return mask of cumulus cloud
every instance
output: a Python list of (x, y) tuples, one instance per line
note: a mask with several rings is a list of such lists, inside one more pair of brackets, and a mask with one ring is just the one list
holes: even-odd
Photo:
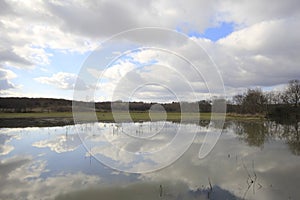
[(13, 50), (9, 49), (4, 50), (0, 51), (0, 62), (5, 63), (12, 63), (24, 65), (31, 65), (31, 62), (20, 56), (16, 54)]
[(286, 18), (292, 16), (299, 15), (300, 3), (296, 0), (292, 0), (282, 1), (278, 0), (272, 1), (272, 4), (268, 1), (252, 0), (254, 1), (241, 1), (237, 2), (233, 0), (226, 0), (224, 1), (220, 1), (219, 8), (220, 12), (218, 16), (220, 20), (224, 20), (236, 22), (236, 24), (240, 24), (243, 27), (255, 24), (264, 21), (277, 20), (275, 19)]
[[(272, 17), (268, 18), (264, 21), (260, 21), (248, 26), (235, 31), (226, 37), (216, 42), (201, 38), (192, 38), (207, 50), (218, 67), (230, 95), (243, 90), (248, 87), (267, 87), (279, 85), (287, 83), (289, 80), (298, 78), (300, 73), (298, 65), (299, 61), (299, 56), (297, 56), (300, 41), (298, 28), (300, 25), (297, 15), (292, 14), (283, 18), (277, 19)], [(143, 63), (156, 58), (160, 56), (160, 60), (159, 64), (172, 66), (172, 68), (178, 68), (181, 73), (186, 75), (189, 70), (182, 68), (175, 61), (176, 59), (161, 55), (157, 56), (152, 50), (147, 50), (139, 52), (132, 56), (134, 62)], [(153, 63), (152, 70), (153, 74), (152, 78), (150, 71), (142, 72), (145, 74), (144, 79), (157, 81), (158, 78), (172, 80), (172, 70), (165, 70), (163, 73), (163, 67), (154, 73), (153, 69), (155, 68)], [(199, 56), (199, 51), (184, 44), (178, 46), (179, 55), (184, 51), (188, 53), (192, 59), (189, 61), (196, 62), (200, 62), (204, 58)], [(122, 87), (130, 87), (130, 85), (136, 85), (141, 81), (141, 76), (133, 72), (128, 75), (128, 80), (119, 85)], [(203, 84), (203, 80), (195, 75), (195, 73), (191, 73), (188, 77), (189, 82), (200, 85)], [(179, 89), (181, 85), (179, 81), (171, 81), (173, 86)], [(201, 67), (202, 75), (207, 76), (206, 69)], [(205, 87), (197, 87), (203, 94)], [(214, 80), (215, 79), (207, 78), (206, 81)], [(168, 45), (164, 47), (170, 48)], [(115, 88), (111, 86), (107, 88)]]
[(92, 37), (109, 36), (125, 30), (139, 27), (152, 26), (175, 28), (180, 25), (187, 30), (195, 29), (196, 30), (203, 31), (206, 26), (211, 23), (208, 19), (213, 15), (213, 11), (215, 11), (216, 3), (204, 1), (194, 1), (187, 3), (183, 1), (166, 1), (162, 2), (153, 0), (148, 2), (143, 2), (136, 0), (130, 3), (121, 3), (116, 0), (111, 1), (103, 1), (98, 3), (94, 2), (86, 2), (78, 1), (75, 3), (65, 2), (67, 3), (56, 3), (50, 2), (46, 4), (46, 8), (57, 18), (60, 20), (60, 26), (64, 31), (75, 32), (82, 35), (88, 35)]
[(2, 69), (0, 67), (0, 91), (5, 90), (12, 89), (16, 87), (10, 80), (11, 79), (15, 78), (16, 76), (16, 74), (10, 70)]
[(86, 52), (91, 50), (98, 46), (97, 40), (101, 40), (115, 34), (125, 30), (139, 27), (152, 26), (166, 27), (174, 29), (178, 26), (182, 27), (182, 30), (194, 30), (203, 31), (211, 22), (209, 19), (215, 10), (216, 4), (203, 1), (194, 1), (189, 3), (168, 1), (164, 2), (156, 1), (145, 2), (137, 1), (125, 4), (115, 0), (98, 2), (78, 1), (73, 2), (68, 1), (64, 2), (51, 1), (47, 2), (41, 1), (33, 2), (29, 1), (14, 2), (4, 1), (1, 3), (2, 15), (0, 23), (1, 36), (0, 40), (3, 50), (0, 54), (0, 62), (5, 62), (4, 57), (12, 62), (12, 66), (21, 67), (26, 67), (49, 63), (49, 57), (52, 55), (47, 52), (46, 48), (68, 51)]
[[(50, 77), (41, 77), (35, 78), (35, 80), (41, 83), (51, 85), (56, 87), (60, 89), (71, 90), (73, 90), (76, 84), (76, 88), (79, 90), (83, 90), (88, 88), (88, 87), (84, 82), (79, 79), (77, 80), (77, 75), (71, 73), (59, 72), (55, 74), (54, 74)], [(76, 82), (76, 80), (77, 81), (77, 85)]]
[(300, 72), (299, 63), (300, 61), (299, 56), (296, 55), (299, 49), (300, 37), (299, 39), (300, 31), (296, 28), (300, 26), (299, 20), (293, 19), (284, 19), (262, 22), (241, 30), (234, 32), (225, 38), (218, 41), (213, 47), (215, 54), (215, 60), (221, 70), (225, 83), (225, 85), (238, 88), (239, 87), (264, 86), (272, 86), (287, 83), (288, 80), (299, 78)]
[(50, 62), (49, 58), (51, 54), (47, 52), (46, 48), (70, 51), (84, 52), (94, 48), (89, 39), (75, 34), (67, 33), (59, 27), (59, 21), (49, 9), (45, 2), (41, 1), (31, 2), (32, 1), (20, 2), (4, 2), (1, 3), (1, 9), (4, 8), (4, 12), (1, 12), (0, 28), (1, 36), (0, 40), (1, 44), (0, 57), (0, 64), (13, 66), (20, 68), (31, 68), (35, 66), (49, 64)]
[[(127, 54), (114, 63), (107, 69), (98, 71), (94, 68), (88, 68), (87, 71), (98, 78), (103, 80), (97, 89), (101, 90), (100, 94), (108, 94), (108, 100), (116, 100), (121, 99), (125, 100), (164, 101), (194, 101), (198, 99), (206, 99), (209, 91), (213, 93), (223, 85), (211, 83), (216, 80), (218, 74), (214, 69), (214, 65), (209, 59), (208, 55), (195, 43), (186, 38), (182, 39), (177, 42), (182, 44), (178, 46), (174, 45), (172, 48), (175, 52), (171, 50), (160, 48), (151, 48), (141, 49)], [(190, 62), (196, 63), (196, 66), (192, 66)], [(167, 47), (165, 46), (160, 44), (160, 47)], [(209, 82), (209, 88), (206, 86)], [(179, 39), (173, 36), (176, 40)]]
[[(220, 69), (226, 87), (232, 91), (254, 86), (274, 86), (282, 84), (299, 77), (299, 57), (297, 53), (299, 49), (299, 16), (300, 5), (297, 0), (282, 1), (278, 0), (271, 2), (258, 0), (237, 2), (230, 0), (209, 2), (202, 0), (193, 0), (188, 2), (180, 1), (163, 1), (152, 0), (147, 2), (135, 0), (125, 4), (115, 0), (109, 1), (105, 0), (100, 2), (75, 0), (77, 1), (39, 1), (33, 2), (29, 1), (11, 2), (5, 1), (1, 2), (0, 39), (1, 46), (0, 53), (0, 65), (21, 68), (32, 68), (36, 66), (42, 67), (46, 65), (51, 65), (51, 60), (54, 59), (53, 50), (60, 51), (67, 53), (74, 52), (84, 53), (92, 50), (99, 45), (99, 42), (113, 35), (128, 29), (153, 26), (174, 29), (187, 33), (203, 33), (208, 27), (215, 27), (224, 22), (234, 24), (234, 32), (228, 36), (216, 42), (201, 38), (192, 38), (204, 46)], [(76, 78), (73, 76), (59, 73), (50, 77), (42, 77), (35, 79), (43, 83), (54, 85), (62, 89), (72, 89), (71, 80)], [(140, 38), (133, 36), (128, 39), (134, 42), (157, 40), (158, 44), (168, 49), (172, 45), (178, 45), (179, 52), (190, 47), (183, 44), (178, 44), (172, 40), (149, 33)], [(136, 55), (132, 60), (140, 63), (154, 55), (152, 51), (144, 51), (143, 54)], [(195, 62), (200, 62), (199, 53), (192, 48), (188, 50)], [(106, 75), (110, 78), (118, 73), (110, 73), (108, 69)], [(11, 84), (4, 82), (5, 88), (12, 88)], [(191, 83), (197, 85), (202, 85), (201, 80)], [(164, 63), (176, 65), (171, 59)], [(207, 80), (214, 80), (211, 76)], [(112, 88), (110, 84), (107, 88)]]

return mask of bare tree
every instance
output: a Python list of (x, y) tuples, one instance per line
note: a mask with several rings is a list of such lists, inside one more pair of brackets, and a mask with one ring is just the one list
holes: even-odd
[(262, 113), (265, 111), (266, 107), (266, 100), (261, 90), (259, 89), (249, 89), (243, 99), (242, 107), (244, 112), (247, 113), (255, 114), (256, 113)]
[(264, 95), (267, 102), (267, 104), (271, 105), (272, 104), (281, 104), (282, 102), (282, 93), (279, 91), (268, 91), (270, 92), (265, 92)]
[(294, 107), (298, 107), (298, 106), (300, 99), (300, 81), (298, 80), (291, 80), (290, 82), (289, 80), (288, 86), (284, 93), (283, 97), (283, 101), (288, 104), (294, 105)]
[(241, 105), (243, 101), (244, 97), (243, 95), (239, 94), (234, 96), (233, 97), (233, 102), (237, 105)]
[(245, 97), (245, 96), (241, 94), (236, 94), (238, 95), (233, 96), (233, 99), (232, 100), (234, 104), (235, 104), (237, 109), (236, 111), (239, 113), (243, 112), (242, 111), (242, 104)]

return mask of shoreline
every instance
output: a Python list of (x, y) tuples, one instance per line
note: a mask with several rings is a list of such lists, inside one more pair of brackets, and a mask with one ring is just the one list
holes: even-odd
[[(59, 126), (74, 125), (73, 114), (72, 112), (61, 112), (53, 113), (55, 112), (49, 113), (0, 113), (0, 128), (13, 128), (36, 127), (48, 127)], [(130, 112), (131, 119), (127, 117), (129, 116), (124, 112), (117, 113), (113, 115), (111, 112), (97, 112), (98, 123), (99, 122), (115, 123), (114, 115), (118, 115), (118, 121), (125, 122), (130, 122), (131, 120), (135, 122), (158, 121), (165, 121), (180, 122), (181, 118), (181, 113), (175, 112), (168, 112), (164, 119), (160, 113), (154, 113), (150, 119), (148, 112)], [(196, 123), (200, 121), (210, 121), (211, 117), (211, 113), (185, 113), (185, 116), (187, 116), (188, 120), (184, 120), (187, 122)], [(263, 116), (255, 115), (240, 115), (229, 113), (226, 116), (225, 121), (232, 120), (236, 120), (240, 121), (247, 120), (264, 120)], [(95, 122), (95, 120), (82, 121), (81, 123)], [(220, 118), (222, 117), (220, 114)]]

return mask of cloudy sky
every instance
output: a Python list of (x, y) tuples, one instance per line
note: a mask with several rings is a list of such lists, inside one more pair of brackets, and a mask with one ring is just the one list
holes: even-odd
[[(277, 89), (292, 79), (299, 79), (300, 75), (300, 19), (300, 4), (299, 0), (273, 1), (261, 0), (245, 1), (224, 0), (208, 1), (201, 0), (181, 1), (168, 0), (164, 1), (153, 0), (147, 1), (136, 0), (125, 3), (117, 0), (83, 1), (21, 1), (0, 1), (0, 96), (50, 97), (72, 99), (75, 85), (78, 91), (90, 91), (82, 94), (83, 98), (101, 100), (121, 99), (157, 101), (161, 100), (204, 99), (221, 91), (222, 82), (227, 96), (242, 92), (247, 88), (260, 87), (266, 90)], [(159, 34), (151, 29), (147, 29), (139, 33), (133, 31), (125, 37), (118, 38), (112, 37), (127, 30), (144, 27), (157, 27), (166, 30)], [(183, 33), (189, 38), (184, 43), (180, 40)], [(195, 68), (191, 67), (191, 63), (196, 64)], [(200, 46), (195, 48), (194, 43)], [(174, 31), (171, 35), (170, 30)]]

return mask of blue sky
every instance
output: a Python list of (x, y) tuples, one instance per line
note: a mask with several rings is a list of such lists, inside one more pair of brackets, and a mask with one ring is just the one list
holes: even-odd
[(195, 31), (191, 31), (187, 34), (189, 37), (206, 38), (214, 42), (222, 38), (224, 38), (230, 34), (234, 31), (234, 25), (233, 23), (229, 23), (223, 22), (218, 25), (214, 27), (210, 27), (206, 29), (205, 30), (203, 33)]
[(89, 54), (89, 52), (84, 53), (72, 52), (63, 52), (59, 50), (51, 49), (46, 48), (47, 53), (51, 54), (50, 63), (48, 64), (35, 67), (36, 68), (32, 70), (22, 69), (15, 69), (11, 67), (9, 68), (17, 74), (17, 75), (23, 77), (20, 79), (16, 79), (14, 83), (20, 86), (23, 93), (27, 96), (26, 93), (35, 97), (67, 98), (71, 99), (73, 91), (63, 90), (59, 90), (54, 86), (38, 83), (40, 82), (35, 81), (35, 78), (44, 77), (49, 77), (49, 75), (56, 74), (62, 72), (74, 74), (78, 74), (79, 71), (82, 64)]
[[(300, 7), (291, 0), (282, 2), (278, 1), (272, 3), (273, 7), (269, 7), (269, 1), (249, 2), (242, 2), (235, 4), (230, 1), (224, 1), (220, 3), (196, 1), (185, 2), (181, 1), (175, 2), (169, 0), (162, 2), (153, 0), (149, 5), (131, 3), (123, 4), (115, 0), (98, 4), (78, 0), (78, 2), (39, 2), (29, 1), (13, 4), (13, 2), (3, 1), (2, 6), (3, 13), (0, 17), (0, 44), (0, 96), (6, 96), (47, 97), (72, 99), (74, 86), (83, 64), (97, 47), (101, 48), (101, 42), (105, 41), (115, 34), (134, 28), (157, 27), (175, 30), (185, 34), (193, 41), (203, 47), (217, 66), (223, 81), (227, 97), (243, 92), (248, 88), (259, 87), (268, 91), (281, 89), (290, 79), (300, 78), (299, 59), (293, 52), (300, 52), (299, 45)], [(176, 86), (175, 92), (184, 92), (176, 79), (176, 73), (187, 72), (162, 53), (150, 51), (136, 53), (131, 59), (126, 56), (111, 65), (105, 76), (105, 88), (99, 89), (95, 83), (82, 83), (81, 87), (91, 90), (98, 90), (96, 99), (109, 100), (108, 94), (112, 94), (120, 79), (128, 78), (127, 86), (138, 84), (139, 79), (149, 80), (145, 77), (162, 77), (161, 81), (167, 80), (171, 87)], [(210, 98), (203, 79), (194, 77), (191, 73), (186, 79), (196, 90), (197, 95), (202, 98)], [(178, 53), (190, 51), (192, 62), (204, 63), (202, 55), (194, 49), (183, 44), (177, 44)], [(145, 42), (155, 39), (160, 46), (168, 50), (175, 42), (172, 38), (165, 39), (149, 34), (144, 35)], [(105, 61), (96, 57), (97, 66), (92, 66), (88, 76), (100, 76), (105, 66), (100, 65)], [(144, 91), (143, 95), (150, 98), (160, 96), (164, 99), (169, 98), (167, 93), (152, 88)], [(122, 51), (122, 46), (117, 43), (107, 55), (117, 57)], [(133, 36), (121, 42), (129, 42), (133, 50), (140, 39)], [(259, 12), (267, 6), (269, 12)], [(199, 69), (205, 77), (205, 67)], [(146, 70), (137, 71), (139, 67)], [(144, 66), (140, 63), (149, 63)]]

